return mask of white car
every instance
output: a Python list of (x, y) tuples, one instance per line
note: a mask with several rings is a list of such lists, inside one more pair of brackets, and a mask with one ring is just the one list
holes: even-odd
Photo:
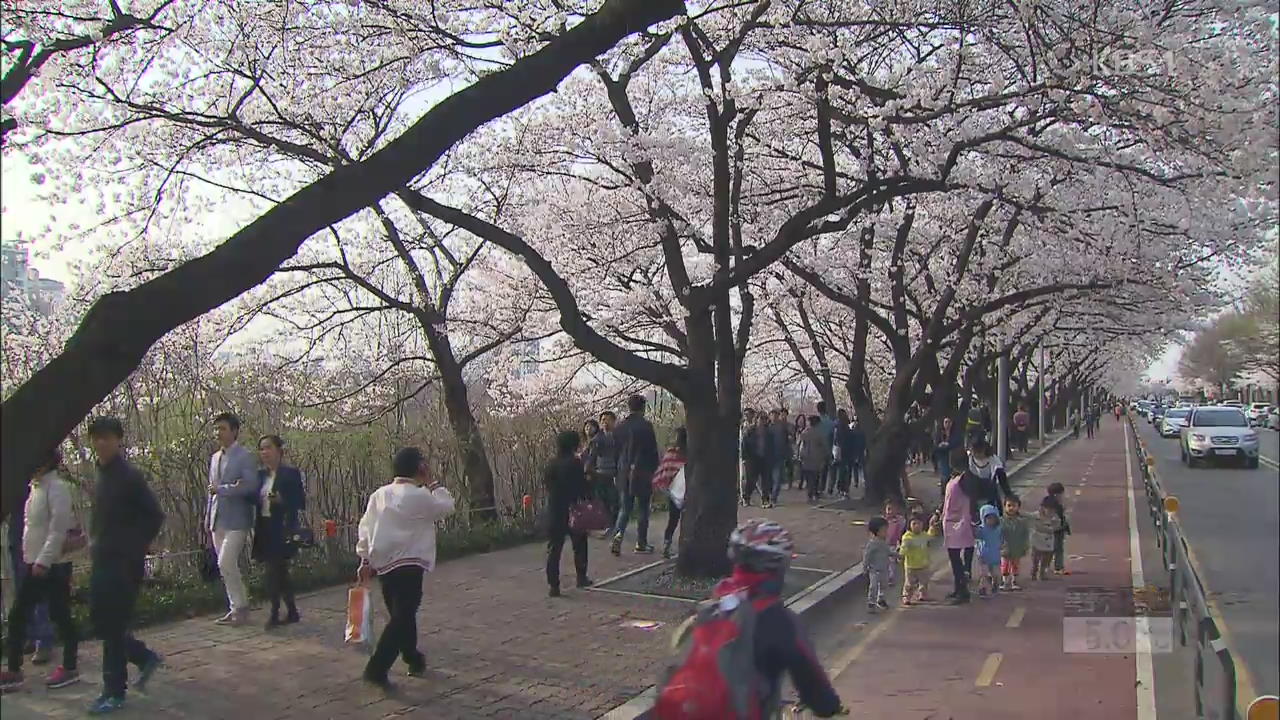
[(1241, 409), (1227, 406), (1208, 406), (1193, 408), (1187, 420), (1187, 425), (1180, 430), (1180, 459), (1190, 468), (1201, 460), (1209, 462), (1220, 459), (1236, 460), (1247, 467), (1255, 469), (1259, 466), (1259, 439), (1255, 430), (1251, 428)]
[(1246, 415), (1254, 426), (1264, 425), (1267, 418), (1271, 411), (1271, 407), (1269, 403), (1263, 402), (1253, 402), (1246, 411)]
[(1187, 420), (1191, 412), (1191, 408), (1171, 408), (1166, 412), (1158, 426), (1158, 431), (1162, 438), (1171, 438), (1178, 437), (1182, 428), (1186, 426)]

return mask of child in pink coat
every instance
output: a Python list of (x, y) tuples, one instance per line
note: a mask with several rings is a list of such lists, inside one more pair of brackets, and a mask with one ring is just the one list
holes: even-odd
[[(898, 549), (907, 524), (906, 519), (896, 501), (890, 500), (884, 506), (884, 517), (887, 523), (885, 535), (886, 543), (895, 553)], [(891, 564), (887, 577), (888, 584), (893, 585), (895, 581), (895, 564)]]

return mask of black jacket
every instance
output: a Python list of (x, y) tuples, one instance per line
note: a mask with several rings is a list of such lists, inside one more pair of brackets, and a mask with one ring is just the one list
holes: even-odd
[[(288, 542), (298, 530), (300, 523), (300, 514), (306, 507), (305, 492), (301, 473), (296, 467), (282, 465), (277, 468), (273, 486), (278, 501), (271, 504), (270, 515), (263, 517), (263, 502), (259, 495), (258, 520), (256, 526), (252, 551), (255, 559), (264, 560), (278, 555), (290, 558), (296, 551), (296, 546)], [(267, 471), (263, 469), (259, 471), (259, 482), (266, 482)]]
[(548, 524), (551, 530), (567, 527), (570, 507), (577, 502), (590, 496), (590, 491), (582, 466), (576, 458), (569, 456), (557, 458), (549, 463), (544, 471), (543, 482), (548, 492)]
[(652, 491), (651, 481), (660, 461), (660, 454), (653, 425), (641, 415), (632, 414), (615, 427), (614, 436), (618, 449), (618, 489), (625, 494), (640, 496), (650, 495)]
[(165, 518), (143, 474), (125, 460), (121, 454), (105, 465), (99, 465), (91, 519), (91, 556), (93, 564), (116, 564), (141, 568), (148, 548), (158, 534)]

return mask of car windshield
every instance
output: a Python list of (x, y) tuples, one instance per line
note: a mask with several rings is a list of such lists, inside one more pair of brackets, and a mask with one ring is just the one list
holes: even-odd
[(1197, 412), (1194, 417), (1194, 425), (1198, 427), (1246, 427), (1247, 423), (1242, 413), (1238, 410), (1224, 409), (1210, 409)]
[(1186, 418), (1189, 413), (1189, 409), (1171, 409), (1165, 415), (1167, 419), (1173, 419)]

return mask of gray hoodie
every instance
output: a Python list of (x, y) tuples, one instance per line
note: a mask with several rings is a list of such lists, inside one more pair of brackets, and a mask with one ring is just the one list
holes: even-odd
[(888, 573), (893, 552), (885, 539), (871, 535), (864, 548), (863, 558), (864, 566), (868, 571), (875, 571), (881, 573)]

